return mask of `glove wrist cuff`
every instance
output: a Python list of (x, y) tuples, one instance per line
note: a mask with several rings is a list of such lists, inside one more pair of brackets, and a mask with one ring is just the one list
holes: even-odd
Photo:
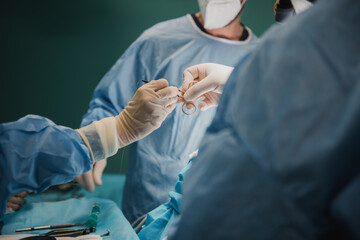
[(118, 151), (119, 145), (117, 135), (116, 120), (113, 116), (108, 118), (105, 118), (99, 121), (96, 121), (89, 125), (81, 128), (78, 131), (83, 139), (85, 143), (88, 142), (88, 147), (93, 157), (93, 161), (96, 162), (114, 155)]
[(136, 121), (138, 129), (139, 128), (141, 128), (142, 123), (139, 122), (131, 117), (127, 112), (126, 107), (119, 115), (115, 117), (116, 121), (116, 127), (118, 135), (117, 136), (117, 140), (119, 147), (120, 148), (124, 147), (136, 141), (137, 140), (136, 133), (134, 127), (130, 124), (133, 123), (133, 125)]

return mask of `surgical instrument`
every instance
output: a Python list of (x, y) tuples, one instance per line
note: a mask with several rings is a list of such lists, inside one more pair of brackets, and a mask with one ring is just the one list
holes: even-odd
[(45, 226), (33, 227), (29, 228), (17, 229), (14, 231), (19, 232), (28, 231), (39, 230), (48, 229), (65, 228), (69, 227), (85, 225), (85, 223), (67, 223), (65, 224), (51, 225)]
[[(196, 111), (196, 105), (194, 103), (187, 101), (185, 101), (184, 97), (183, 97), (179, 95), (178, 96), (178, 97), (183, 99), (184, 103), (183, 102), (182, 109), (183, 113), (187, 115), (191, 115), (195, 113)], [(189, 113), (184, 110), (184, 108), (187, 104), (192, 105), (194, 107), (194, 111), (193, 111)], [(149, 81), (145, 80), (141, 80), (145, 83), (149, 83)], [(178, 91), (181, 92), (183, 95), (184, 93), (184, 91), (180, 90)]]

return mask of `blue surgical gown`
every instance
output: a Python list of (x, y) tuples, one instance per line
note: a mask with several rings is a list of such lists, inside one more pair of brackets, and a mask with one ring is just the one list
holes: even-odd
[[(256, 42), (256, 38), (248, 28), (249, 36), (245, 41), (234, 41), (213, 37), (201, 31), (190, 15), (160, 23), (147, 30), (132, 44), (104, 77), (96, 88), (87, 113), (82, 119), (82, 127), (94, 121), (105, 117), (114, 116), (120, 113), (125, 107), (139, 87), (143, 84), (141, 80), (150, 80), (164, 78), (168, 80), (170, 85), (180, 87), (183, 80), (182, 73), (187, 67), (201, 63), (210, 62), (234, 66), (239, 63), (245, 62), (246, 58)], [(198, 112), (190, 116), (183, 114), (180, 103), (176, 108), (165, 120), (159, 129), (131, 146), (129, 157), (129, 165), (125, 187), (122, 210), (130, 222), (169, 200), (168, 194), (176, 183), (178, 174), (187, 163), (189, 154), (198, 148), (206, 129), (210, 124), (217, 109), (213, 108), (203, 112)]]
[(29, 115), (14, 122), (0, 124), (0, 218), (5, 211), (7, 199), (12, 196), (26, 190), (30, 190), (36, 193), (43, 191), (53, 185), (63, 184), (72, 180), (75, 176), (89, 171), (92, 167), (89, 151), (79, 134), (73, 129), (57, 125), (48, 119), (39, 116)]
[(233, 74), (225, 88), (215, 117), (205, 136), (196, 158), (184, 181), (181, 215), (175, 235), (168, 239), (262, 239), (360, 239), (360, 55), (360, 1), (346, 0), (319, 0), (307, 11), (286, 21), (283, 25), (275, 26), (266, 33), (259, 46), (244, 66)]

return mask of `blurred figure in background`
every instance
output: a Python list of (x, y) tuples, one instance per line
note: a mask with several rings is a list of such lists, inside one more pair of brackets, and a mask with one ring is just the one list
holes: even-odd
[(275, 20), (277, 22), (282, 22), (289, 17), (295, 14), (299, 14), (304, 11), (311, 7), (316, 0), (277, 0), (274, 6)]
[(214, 121), (208, 129), (197, 156), (184, 181), (181, 214), (175, 223), (172, 239), (359, 239), (360, 202), (360, 151), (358, 146), (360, 142), (360, 78), (360, 2), (328, 0), (317, 1), (314, 7), (296, 17), (291, 18), (282, 25), (275, 26), (266, 33), (246, 64), (235, 70), (225, 86)]

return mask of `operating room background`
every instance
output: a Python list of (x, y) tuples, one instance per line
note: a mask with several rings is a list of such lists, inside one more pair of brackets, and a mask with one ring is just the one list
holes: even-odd
[[(2, 0), (0, 6), (0, 123), (14, 121), (28, 114), (36, 114), (49, 118), (57, 124), (75, 128), (79, 127), (82, 115), (86, 113), (93, 91), (100, 80), (131, 43), (145, 30), (158, 22), (182, 16), (188, 13), (198, 12), (197, 0), (158, 0), (154, 1), (142, 0), (59, 0), (55, 1), (41, 0)], [(243, 24), (249, 26), (258, 37), (273, 23), (273, 7), (274, 1), (264, 0), (248, 0), (242, 20)], [(128, 148), (125, 148), (108, 161), (107, 173), (126, 173), (127, 165)]]

